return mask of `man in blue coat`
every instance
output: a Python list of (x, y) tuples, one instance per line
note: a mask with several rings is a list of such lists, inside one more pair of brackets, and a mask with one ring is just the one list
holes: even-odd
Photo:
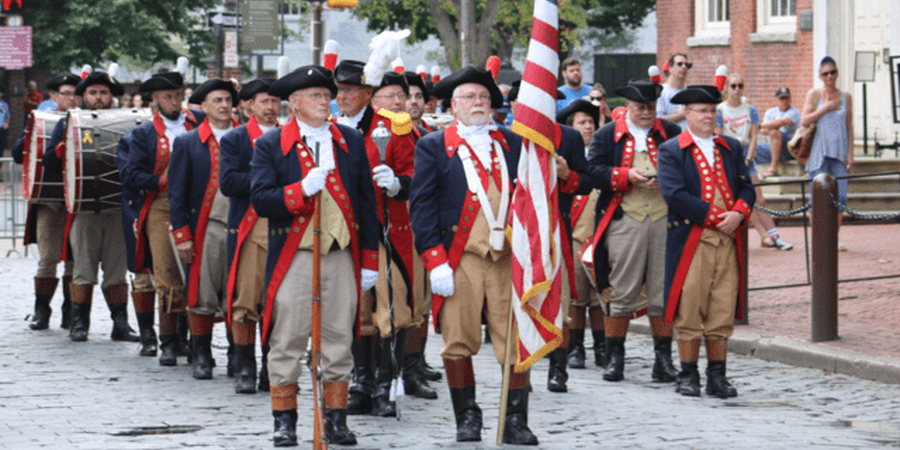
[[(156, 107), (152, 120), (141, 124), (118, 143), (117, 156), (123, 196), (123, 219), (129, 270), (136, 274), (132, 294), (142, 341), (141, 356), (157, 356), (156, 337), (153, 329), (155, 301), (155, 293), (159, 296), (160, 354), (159, 363), (164, 366), (177, 365), (177, 335), (176, 314), (185, 310), (186, 304), (181, 276), (169, 239), (168, 170), (175, 138), (195, 129), (205, 116), (201, 112), (188, 110), (181, 105), (184, 76), (176, 71), (156, 73), (140, 85), (140, 92), (150, 95)], [(155, 285), (149, 282), (148, 271), (154, 273)]]
[(200, 104), (207, 116), (197, 129), (175, 138), (168, 176), (171, 227), (179, 257), (188, 267), (185, 271), (186, 279), (188, 316), (192, 338), (191, 373), (195, 379), (211, 379), (213, 364), (211, 350), (212, 330), (216, 314), (224, 315), (227, 284), (226, 230), (229, 202), (219, 189), (219, 140), (235, 125), (231, 117), (232, 108), (238, 105), (237, 93), (231, 81), (213, 78), (199, 86), (189, 99), (189, 103)]
[(276, 81), (269, 90), (269, 94), (289, 101), (295, 117), (278, 130), (272, 130), (258, 139), (251, 163), (251, 202), (259, 216), (268, 218), (269, 234), (266, 273), (266, 305), (263, 320), (263, 342), (270, 345), (268, 361), (271, 401), (275, 427), (274, 442), (276, 447), (296, 445), (297, 385), (311, 332), (313, 237), (312, 221), (316, 202), (321, 210), (321, 318), (321, 354), (325, 425), (328, 443), (353, 446), (357, 438), (346, 426), (348, 388), (353, 362), (350, 346), (358, 326), (358, 304), (361, 290), (370, 290), (378, 280), (378, 224), (373, 183), (362, 134), (349, 127), (328, 122), (330, 99), (337, 91), (331, 71), (318, 66), (304, 66)]
[(678, 335), (678, 345), (682, 369), (678, 376), (676, 391), (688, 396), (700, 396), (700, 377), (697, 364), (701, 338), (705, 338), (707, 353), (707, 394), (723, 398), (734, 397), (738, 393), (726, 378), (727, 339), (732, 335), (734, 317), (742, 318), (745, 301), (739, 294), (742, 274), (743, 248), (741, 229), (747, 225), (755, 195), (748, 170), (743, 161), (740, 143), (733, 139), (715, 135), (716, 105), (721, 102), (721, 94), (713, 85), (687, 86), (670, 100), (676, 104), (683, 104), (688, 128), (676, 137), (667, 141), (660, 147), (658, 180), (662, 194), (668, 206), (668, 231), (666, 245), (666, 280), (665, 285), (666, 321), (673, 322)]
[[(281, 99), (267, 93), (275, 79), (261, 78), (245, 83), (239, 95), (252, 113), (247, 123), (229, 132), (221, 140), (221, 192), (230, 198), (228, 225), (228, 254), (229, 268), (227, 298), (228, 310), (227, 322), (232, 324), (235, 346), (236, 367), (235, 382), (235, 393), (256, 393), (255, 333), (265, 302), (265, 266), (268, 244), (268, 219), (260, 217), (252, 207), (250, 200), (250, 164), (257, 141), (264, 133), (277, 127), (277, 120), (281, 106)], [(266, 351), (264, 347), (261, 378), (266, 377)], [(268, 391), (268, 380), (261, 380), (260, 387)]]
[[(475, 381), (472, 358), (481, 347), (481, 319), (484, 312), (498, 363), (504, 362), (511, 297), (511, 249), (506, 237), (507, 216), (522, 143), (521, 138), (506, 129), (491, 126), (491, 108), (500, 108), (504, 99), (489, 70), (469, 65), (435, 85), (434, 94), (441, 98), (450, 99), (457, 121), (444, 130), (428, 134), (417, 142), (414, 175), (410, 191), (410, 209), (416, 247), (427, 270), (435, 296), (432, 304), (436, 325), (440, 327), (445, 345), (442, 351), (457, 428), (456, 441), (481, 441), (482, 414), (475, 397)], [(528, 373), (511, 372), (504, 443), (536, 445), (538, 441), (527, 425), (528, 393)]]

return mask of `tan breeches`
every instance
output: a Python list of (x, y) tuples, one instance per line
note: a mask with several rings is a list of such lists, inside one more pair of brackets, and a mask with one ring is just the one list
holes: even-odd
[(103, 276), (102, 288), (126, 284), (127, 261), (121, 214), (121, 210), (108, 210), (99, 213), (89, 212), (76, 213), (70, 233), (70, 241), (74, 256), (73, 279), (73, 284), (80, 285), (96, 285), (98, 281), (98, 271), (102, 264)]
[(667, 230), (665, 217), (653, 222), (648, 215), (641, 223), (624, 213), (621, 219), (611, 221), (606, 232), (606, 242), (611, 270), (609, 277), (611, 297), (608, 317), (631, 317), (637, 310), (642, 285), (646, 282), (649, 316), (661, 318), (664, 314), (665, 252)]
[[(36, 278), (57, 278), (57, 268), (61, 258), (65, 226), (67, 217), (65, 205), (60, 203), (49, 205), (36, 204), (31, 207), (36, 208), (36, 234), (39, 256)], [(65, 261), (64, 266), (64, 276), (72, 276), (73, 261)]]
[(145, 230), (151, 252), (155, 285), (160, 307), (165, 312), (184, 312), (187, 305), (185, 298), (184, 285), (176, 263), (180, 264), (173, 252), (169, 235), (170, 211), (166, 193), (159, 193), (152, 204), (145, 222)]
[(678, 333), (678, 341), (688, 341), (699, 340), (701, 336), (716, 340), (727, 339), (732, 335), (734, 318), (739, 285), (739, 272), (734, 242), (729, 239), (722, 240), (717, 246), (701, 239), (693, 258), (686, 277), (673, 326)]
[(267, 249), (248, 239), (243, 242), (238, 261), (238, 268), (235, 283), (235, 291), (232, 306), (232, 319), (234, 323), (258, 322), (264, 304), (266, 292), (265, 287), (265, 271), (267, 255)]

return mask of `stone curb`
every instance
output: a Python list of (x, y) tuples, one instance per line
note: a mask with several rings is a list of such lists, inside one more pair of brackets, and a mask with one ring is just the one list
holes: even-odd
[[(900, 359), (877, 355), (869, 355), (849, 350), (828, 347), (810, 342), (797, 340), (779, 336), (770, 336), (748, 331), (736, 330), (729, 340), (728, 350), (734, 353), (795, 366), (818, 369), (833, 373), (838, 373), (888, 384), (900, 384)], [(649, 319), (642, 318), (631, 321), (629, 331), (650, 335)]]

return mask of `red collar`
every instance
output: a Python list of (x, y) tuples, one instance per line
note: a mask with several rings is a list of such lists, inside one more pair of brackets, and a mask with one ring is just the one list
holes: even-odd
[[(629, 132), (626, 118), (623, 116), (616, 121), (615, 130), (615, 141), (619, 142), (623, 136), (629, 134)], [(663, 141), (667, 139), (667, 134), (663, 125), (661, 121), (657, 118), (654, 122), (651, 132), (658, 132)]]
[[(455, 121), (445, 129), (444, 142), (446, 147), (448, 158), (452, 158), (461, 144), (465, 141), (458, 135), (457, 128), (457, 122)], [(492, 138), (500, 142), (505, 151), (509, 152), (509, 146), (505, 136), (499, 129), (490, 132)]]
[[(299, 125), (295, 117), (291, 117), (288, 123), (281, 128), (281, 148), (284, 156), (287, 156), (295, 144), (302, 141), (299, 131)], [(332, 136), (333, 141), (346, 153), (349, 151), (346, 140), (335, 122), (330, 122), (329, 126)]]
[[(692, 145), (696, 145), (691, 134), (688, 130), (684, 130), (678, 137), (679, 147), (682, 149), (687, 149)], [(725, 140), (725, 139), (718, 135), (714, 135), (714, 143), (720, 146), (729, 151), (731, 151), (730, 147)]]

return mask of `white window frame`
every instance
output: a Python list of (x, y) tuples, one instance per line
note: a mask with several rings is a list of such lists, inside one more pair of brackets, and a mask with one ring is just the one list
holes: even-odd
[[(716, 0), (694, 0), (695, 20), (695, 28), (694, 37), (701, 38), (711, 38), (730, 37), (731, 29), (729, 20), (721, 21), (710, 21), (709, 16), (710, 10), (709, 6), (711, 1), (718, 1)], [(727, 8), (730, 8), (729, 0), (724, 0)]]
[[(797, 33), (797, 16), (776, 16), (772, 14), (771, 4), (772, 0), (757, 0), (757, 33)], [(792, 0), (796, 4), (796, 0)]]

